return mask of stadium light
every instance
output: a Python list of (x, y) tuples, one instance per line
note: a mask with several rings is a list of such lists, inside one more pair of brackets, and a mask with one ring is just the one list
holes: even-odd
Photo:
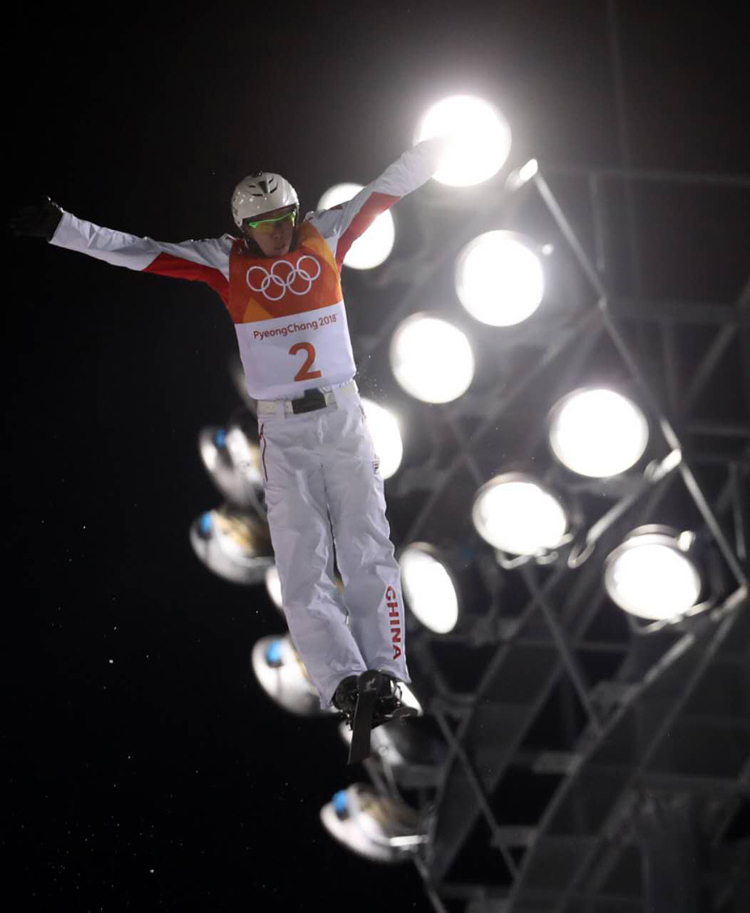
[(506, 162), (511, 149), (511, 132), (507, 120), (493, 105), (478, 97), (466, 95), (455, 95), (443, 99), (431, 107), (422, 118), (415, 132), (414, 143), (439, 135), (450, 134), (454, 137), (433, 176), (438, 182), (453, 186), (467, 186), (477, 184), (487, 180), (498, 172)]
[(456, 262), (455, 273), (456, 292), (462, 305), (473, 318), (493, 326), (511, 326), (524, 321), (536, 311), (543, 299), (545, 285), (542, 261), (534, 249), (534, 242), (514, 232), (498, 230), (485, 233), (472, 240), (460, 252)]
[(397, 381), (405, 391), (416, 398), (428, 403), (442, 403), (454, 400), (461, 396), (470, 386), (474, 373), (474, 357), (467, 337), (457, 328), (445, 321), (419, 313), (407, 318), (395, 331), (390, 347), (391, 366)]
[(564, 544), (570, 522), (564, 507), (556, 497), (530, 476), (514, 472), (498, 475), (480, 488), (475, 497), (472, 510), (472, 519), (477, 532), (491, 545), (502, 552), (522, 556), (540, 556)]
[(694, 534), (687, 532), (680, 533), (668, 527), (652, 525), (637, 528), (608, 556), (605, 563), (604, 584), (611, 599), (623, 610), (643, 619), (673, 621), (688, 613), (696, 606), (702, 587), (701, 576), (692, 554)]
[(609, 389), (597, 388), (583, 388), (571, 392), (554, 406), (549, 417), (549, 441), (555, 456), (568, 468), (581, 475), (600, 478), (610, 477), (626, 471), (638, 461), (645, 451), (649, 437), (648, 423), (642, 411), (631, 401), (619, 393)]
[(196, 555), (211, 571), (231, 582), (252, 585), (264, 580), (267, 569), (273, 562), (271, 545), (267, 527), (252, 516), (238, 511), (226, 504), (218, 509), (205, 512), (192, 523), (190, 531), (190, 541)]
[(266, 569), (265, 578), (265, 584), (267, 593), (276, 608), (283, 612), (283, 604), (280, 579), (277, 567), (274, 562)]
[(243, 429), (237, 424), (230, 424), (227, 428), (213, 426), (203, 429), (199, 436), (199, 451), (205, 467), (218, 489), (228, 501), (242, 509), (257, 508), (263, 490), (262, 467), (259, 447), (249, 441)]
[(369, 785), (353, 784), (346, 789), (337, 792), (329, 803), (321, 809), (320, 816), (323, 826), (335, 839), (356, 854), (373, 861), (384, 863), (398, 863), (413, 858), (415, 850), (426, 839), (419, 831), (419, 814), (414, 809), (379, 794)]
[[(376, 218), (360, 238), (354, 241), (344, 258), (343, 265), (356, 269), (370, 269), (378, 266), (386, 260), (392, 251), (395, 240), (395, 227), (393, 217), (390, 211), (385, 211)], [(348, 201), (363, 189), (363, 185), (352, 183), (342, 183), (329, 188), (320, 199), (318, 209), (328, 209)]]
[(443, 634), (451, 631), (455, 628), (459, 615), (459, 599), (457, 583), (436, 549), (425, 542), (415, 542), (404, 548), (399, 557), (402, 585), (407, 603), (411, 611), (421, 623), (435, 633)]
[[(447, 751), (445, 743), (428, 727), (420, 726), (414, 717), (406, 726), (400, 721), (396, 721), (376, 727), (371, 732), (372, 755), (377, 757), (383, 766), (388, 766), (398, 776), (398, 772), (402, 771), (408, 776), (414, 776), (415, 768), (421, 768), (419, 778), (423, 783), (435, 775)], [(346, 723), (339, 725), (339, 732), (345, 744), (349, 745), (351, 741), (351, 733)], [(419, 717), (424, 715), (421, 706), (414, 698), (414, 705)], [(408, 699), (407, 687), (401, 685), (404, 701)]]
[(361, 401), (379, 462), (379, 469), (381, 477), (385, 480), (393, 476), (400, 466), (403, 458), (403, 443), (398, 421), (391, 411), (367, 398), (362, 397)]
[(263, 637), (256, 642), (251, 653), (251, 663), (254, 674), (264, 692), (277, 704), (285, 710), (299, 716), (313, 717), (337, 711), (333, 708), (322, 710), (320, 706), (320, 696), (311, 681), (305, 667), (288, 634)]

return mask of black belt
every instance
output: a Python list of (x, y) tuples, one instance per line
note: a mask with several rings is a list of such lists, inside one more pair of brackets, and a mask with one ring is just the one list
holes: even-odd
[(292, 401), (292, 411), (296, 414), (309, 412), (324, 408), (328, 405), (326, 401), (324, 393), (318, 389), (309, 389), (304, 392), (303, 397)]

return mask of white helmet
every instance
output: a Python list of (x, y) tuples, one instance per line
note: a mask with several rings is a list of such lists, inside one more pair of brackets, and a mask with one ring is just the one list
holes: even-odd
[(234, 220), (238, 227), (242, 228), (244, 220), (287, 206), (293, 205), (298, 208), (298, 196), (293, 186), (280, 175), (268, 172), (258, 172), (243, 179), (234, 190), (231, 203)]

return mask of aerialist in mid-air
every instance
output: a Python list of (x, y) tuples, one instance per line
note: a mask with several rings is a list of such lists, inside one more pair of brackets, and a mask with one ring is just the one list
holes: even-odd
[[(427, 181), (435, 172), (446, 141), (438, 138), (416, 144), (347, 203), (299, 218), (299, 201), (293, 186), (278, 174), (260, 171), (237, 184), (230, 206), (241, 235), (168, 244), (108, 229), (78, 218), (50, 201), (20, 210), (10, 223), (17, 236), (41, 236), (52, 244), (135, 270), (208, 283), (221, 297), (235, 326), (249, 395), (256, 400), (268, 521), (290, 635), (326, 710), (333, 704), (354, 729), (349, 763), (368, 755), (370, 728), (409, 713), (401, 698), (398, 682), (410, 683), (405, 653), (405, 622), (399, 571), (386, 517), (383, 483), (354, 378), (356, 371), (341, 288), (342, 262), (351, 245), (383, 211)], [(343, 597), (334, 582), (334, 542), (336, 560), (344, 586)]]

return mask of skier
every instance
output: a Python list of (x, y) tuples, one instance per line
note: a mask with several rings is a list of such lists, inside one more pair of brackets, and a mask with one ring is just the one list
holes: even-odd
[[(105, 228), (79, 218), (50, 201), (21, 209), (9, 223), (16, 235), (44, 237), (51, 244), (135, 270), (207, 283), (220, 295), (234, 323), (249, 396), (256, 400), (269, 529), (281, 583), (284, 610), (291, 637), (326, 710), (333, 704), (352, 727), (359, 716), (369, 739), (369, 728), (410, 713), (401, 700), (399, 682), (410, 683), (405, 653), (405, 622), (399, 571), (386, 518), (383, 483), (354, 378), (356, 371), (341, 288), (342, 262), (351, 245), (383, 211), (427, 181), (436, 170), (447, 140), (436, 137), (413, 146), (347, 203), (308, 214), (300, 223), (298, 196), (293, 186), (280, 175), (263, 171), (244, 178), (234, 190), (230, 206), (240, 237), (226, 234), (217, 239), (164, 243)], [(334, 543), (336, 559), (345, 590), (342, 598), (334, 581)]]

